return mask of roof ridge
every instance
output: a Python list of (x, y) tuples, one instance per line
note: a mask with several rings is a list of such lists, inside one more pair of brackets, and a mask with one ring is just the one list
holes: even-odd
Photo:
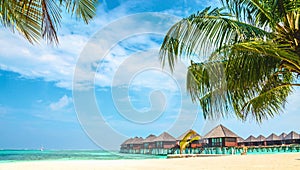
[(221, 128), (223, 132), (224, 136), (226, 136), (226, 134), (224, 130), (224, 126), (221, 124), (218, 125), (221, 127)]

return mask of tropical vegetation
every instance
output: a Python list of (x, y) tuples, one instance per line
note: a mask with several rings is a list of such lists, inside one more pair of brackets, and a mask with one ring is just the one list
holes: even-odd
[(252, 118), (259, 122), (283, 112), (288, 96), (292, 93), (295, 86), (300, 86), (298, 79), (300, 74), (300, 24), (299, 20), (300, 16), (300, 0), (221, 0), (222, 8), (206, 8), (202, 11), (183, 19), (171, 27), (164, 39), (160, 52), (160, 58), (163, 64), (168, 64), (173, 71), (178, 59), (188, 59), (192, 61), (188, 68), (187, 77), (187, 88), (193, 101), (200, 103), (205, 118), (213, 119), (230, 116), (233, 111), (238, 118), (245, 121)]
[(95, 15), (97, 0), (0, 0), (0, 21), (3, 26), (8, 28), (13, 31), (17, 31), (31, 43), (39, 42), (42, 38), (51, 43), (58, 43), (57, 30), (61, 24), (62, 14), (62, 9), (71, 14), (81, 19), (87, 24)]

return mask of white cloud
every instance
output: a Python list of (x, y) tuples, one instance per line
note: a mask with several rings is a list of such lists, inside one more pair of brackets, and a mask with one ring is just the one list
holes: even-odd
[[(78, 53), (76, 49), (80, 49), (81, 44), (79, 42), (86, 38), (81, 36), (77, 36), (77, 40), (78, 42), (77, 46), (70, 41), (64, 40), (60, 41), (62, 46), (58, 47), (50, 47), (43, 44), (33, 46), (29, 44), (15, 35), (13, 35), (5, 30), (1, 29), (0, 32), (1, 37), (0, 44), (2, 47), (0, 50), (0, 61), (1, 63), (0, 68), (6, 70), (16, 72), (20, 74), (24, 77), (35, 78), (42, 78), (47, 81), (62, 82), (69, 82), (70, 85), (72, 80), (72, 74), (74, 70), (74, 66), (76, 62), (77, 55), (74, 53)], [(66, 51), (64, 46), (73, 46), (74, 51)], [(70, 89), (70, 86), (64, 86), (62, 87)]]
[(79, 54), (89, 38), (97, 31), (106, 24), (120, 15), (126, 15), (123, 13), (117, 13), (113, 14), (109, 17), (110, 13), (105, 13), (103, 9), (98, 16), (89, 26), (70, 18), (67, 14), (63, 16), (64, 18), (62, 26), (59, 31), (59, 38), (60, 42), (58, 46), (54, 46), (48, 45), (43, 42), (40, 44), (31, 45), (22, 37), (20, 35), (11, 33), (8, 29), (0, 29), (0, 34), (1, 38), (0, 43), (1, 46), (0, 51), (0, 69), (11, 71), (18, 73), (25, 77), (32, 78), (42, 78), (47, 81), (51, 81), (56, 82), (56, 86), (68, 89), (72, 89), (72, 82), (75, 65)]
[(65, 95), (63, 96), (56, 102), (51, 103), (49, 106), (51, 109), (52, 110), (58, 110), (62, 109), (66, 107), (71, 103), (72, 103), (72, 98), (67, 96), (68, 95)]
[[(94, 85), (94, 78), (98, 87), (125, 85), (130, 83), (130, 81), (136, 73), (143, 70), (152, 68), (161, 70), (161, 65), (158, 59), (158, 51), (160, 44), (157, 35), (152, 35), (155, 34), (164, 34), (170, 26), (174, 23), (174, 19), (170, 18), (165, 15), (161, 16), (156, 14), (150, 15), (144, 14), (146, 15), (137, 15), (124, 18), (119, 20), (109, 25), (103, 30), (96, 34), (83, 51), (76, 66), (76, 72), (75, 79), (76, 89), (84, 89), (85, 84), (87, 89)], [(171, 22), (160, 27), (154, 23), (164, 21), (162, 20), (167, 20)], [(148, 86), (153, 87), (153, 82), (149, 81)], [(141, 25), (144, 18), (148, 19)], [(124, 30), (124, 24), (129, 26)], [(154, 75), (152, 75), (153, 79), (158, 78)], [(161, 40), (164, 37), (161, 35)], [(156, 51), (152, 52), (154, 48)], [(158, 86), (160, 83), (156, 83)], [(116, 37), (116, 32), (118, 33)]]
[[(97, 17), (88, 25), (83, 24), (71, 18), (67, 15), (63, 15), (63, 24), (59, 31), (59, 37), (60, 43), (57, 47), (53, 47), (42, 42), (41, 44), (33, 45), (30, 44), (17, 34), (13, 34), (7, 29), (1, 29), (0, 34), (1, 38), (0, 43), (1, 47), (0, 52), (0, 69), (16, 72), (20, 74), (24, 77), (35, 78), (42, 78), (46, 81), (56, 82), (56, 86), (68, 89), (72, 89), (72, 81), (77, 60), (83, 48), (88, 41), (96, 32), (110, 23), (121, 17), (127, 16), (129, 14), (135, 13), (136, 9), (134, 6), (144, 4), (138, 1), (127, 1), (122, 3), (112, 10), (108, 11), (104, 9), (104, 7), (100, 5), (97, 13)], [(137, 36), (124, 42), (123, 45), (116, 45), (112, 54), (106, 58), (107, 63), (103, 74), (96, 74), (97, 79), (101, 79), (101, 86), (106, 86), (111, 84), (110, 78), (114, 71), (117, 69), (121, 62), (125, 60), (132, 51), (151, 48), (159, 48), (160, 44), (148, 36)], [(137, 32), (143, 32), (143, 30), (149, 30), (151, 23), (142, 20), (145, 19), (140, 17), (141, 21), (137, 22), (126, 20), (128, 21), (113, 31), (114, 31), (105, 41), (100, 43), (108, 43), (120, 34), (123, 34), (133, 29), (138, 28)], [(81, 85), (86, 83), (87, 76), (89, 73), (89, 68), (80, 68), (82, 81)], [(97, 66), (99, 62), (96, 58), (91, 57), (85, 59), (87, 63), (93, 63), (94, 66)], [(94, 49), (101, 51), (106, 49), (98, 45)], [(143, 26), (133, 24), (141, 24), (143, 21)], [(131, 29), (123, 29), (129, 27)], [(111, 73), (105, 74), (110, 71)], [(169, 9), (164, 10), (168, 11)]]

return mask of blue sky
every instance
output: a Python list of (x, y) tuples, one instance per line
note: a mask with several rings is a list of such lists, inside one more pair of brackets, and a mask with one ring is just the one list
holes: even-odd
[[(43, 43), (32, 45), (19, 36), (4, 28), (0, 29), (1, 38), (0, 43), (0, 132), (1, 136), (0, 148), (26, 148), (37, 149), (42, 146), (48, 149), (97, 149), (101, 147), (105, 149), (117, 149), (122, 140), (128, 137), (139, 136), (145, 137), (151, 133), (158, 135), (164, 131), (168, 131), (176, 137), (191, 127), (203, 135), (214, 126), (221, 123), (228, 127), (244, 138), (251, 134), (256, 135), (262, 134), (266, 136), (273, 132), (277, 133), (295, 131), (300, 132), (298, 124), (298, 116), (300, 92), (297, 88), (292, 96), (290, 96), (284, 113), (269, 120), (260, 125), (251, 120), (244, 123), (238, 120), (234, 116), (216, 121), (205, 121), (199, 108), (191, 102), (185, 91), (185, 76), (186, 70), (185, 61), (178, 65), (174, 74), (166, 70), (161, 70), (157, 55), (157, 51), (163, 38), (164, 31), (177, 20), (210, 5), (214, 6), (218, 5), (217, 1), (174, 1), (168, 0), (164, 1), (152, 0), (148, 1), (127, 0), (105, 1), (98, 6), (96, 17), (88, 26), (65, 14), (59, 33), (60, 44), (56, 47)], [(111, 47), (113, 40), (130, 32), (130, 36), (121, 39)], [(146, 12), (158, 12), (151, 16), (140, 14)], [(170, 20), (162, 24), (158, 22), (161, 18)], [(140, 20), (132, 20), (134, 13)], [(100, 54), (106, 54), (99, 61)], [(146, 22), (142, 19), (152, 19)], [(87, 47), (93, 47), (91, 52)]]

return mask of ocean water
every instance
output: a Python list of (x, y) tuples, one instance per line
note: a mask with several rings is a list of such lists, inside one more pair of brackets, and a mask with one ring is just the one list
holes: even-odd
[(98, 150), (46, 150), (42, 151), (38, 150), (0, 150), (0, 163), (9, 162), (24, 161), (28, 161), (51, 160), (108, 160), (131, 159), (164, 159), (167, 157), (165, 156), (146, 155), (138, 154), (122, 154), (114, 151), (110, 152)]

